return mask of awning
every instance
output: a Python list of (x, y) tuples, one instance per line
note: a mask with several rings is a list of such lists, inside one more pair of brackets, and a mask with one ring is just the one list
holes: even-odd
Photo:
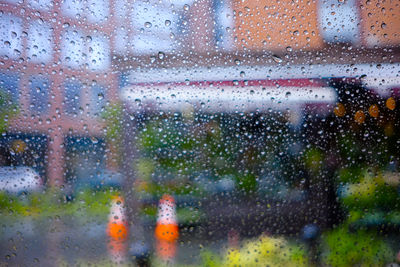
[(134, 110), (147, 110), (182, 111), (190, 109), (202, 112), (246, 112), (257, 111), (264, 112), (270, 109), (284, 110), (287, 109), (297, 109), (306, 104), (332, 104), (336, 99), (336, 94), (334, 89), (327, 86), (323, 86), (323, 82), (303, 79), (299, 79), (292, 83), (290, 80), (270, 81), (253, 81), (248, 83), (244, 82), (229, 82), (225, 81), (217, 82), (187, 83), (173, 83), (141, 84), (133, 85), (123, 88), (121, 95), (122, 100), (130, 104), (130, 108)]

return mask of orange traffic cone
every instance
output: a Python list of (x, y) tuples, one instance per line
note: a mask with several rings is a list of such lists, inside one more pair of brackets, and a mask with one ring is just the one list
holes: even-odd
[(125, 257), (127, 249), (127, 245), (126, 243), (128, 236), (128, 226), (126, 218), (123, 198), (119, 196), (115, 196), (112, 200), (111, 208), (107, 228), (107, 235), (109, 238), (108, 249), (111, 259), (115, 263), (120, 263), (125, 261)]
[(177, 240), (179, 236), (177, 221), (175, 202), (172, 196), (168, 195), (164, 195), (159, 203), (157, 223), (155, 230), (156, 245), (156, 249), (158, 257), (163, 260), (168, 262), (172, 262), (176, 254)]

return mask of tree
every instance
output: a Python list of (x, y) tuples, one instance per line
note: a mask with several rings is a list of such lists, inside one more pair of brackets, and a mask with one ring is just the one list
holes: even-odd
[(6, 89), (0, 88), (0, 132), (3, 133), (8, 129), (10, 119), (18, 113), (18, 107), (16, 103), (13, 100), (10, 93), (8, 93)]

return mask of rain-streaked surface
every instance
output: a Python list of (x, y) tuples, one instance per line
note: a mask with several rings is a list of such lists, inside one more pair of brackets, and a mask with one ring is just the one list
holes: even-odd
[(0, 6), (0, 266), (373, 266), (400, 266), (400, 256), (400, 2), (385, 0), (156, 0), (52, 0), (3, 0)]

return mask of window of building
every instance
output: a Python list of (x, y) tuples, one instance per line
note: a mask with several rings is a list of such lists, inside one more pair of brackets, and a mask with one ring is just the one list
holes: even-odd
[(64, 64), (65, 64), (76, 69), (81, 68), (87, 67), (91, 70), (102, 70), (108, 68), (110, 65), (110, 56), (109, 41), (106, 36), (98, 34), (88, 35), (84, 35), (83, 31), (77, 30), (68, 30), (63, 33), (62, 40), (62, 57)]
[(19, 97), (19, 91), (20, 77), (18, 74), (14, 73), (8, 73), (10, 72), (4, 73), (0, 72), (0, 90), (10, 96), (10, 98), (14, 103), (18, 103)]
[(85, 61), (86, 54), (85, 43), (85, 38), (82, 32), (77, 30), (68, 30), (63, 33), (62, 38), (62, 47), (61, 49), (62, 59), (65, 65), (70, 66), (76, 68), (82, 67)]
[(115, 11), (114, 11), (117, 21), (122, 22), (126, 21), (128, 18), (128, 16), (130, 8), (130, 2), (129, 4), (128, 0), (119, 0), (121, 1), (117, 1), (114, 3), (114, 7)]
[(132, 44), (133, 53), (145, 54), (163, 52), (163, 53), (168, 52), (182, 45), (182, 38), (188, 26), (188, 19), (185, 15), (182, 3), (178, 3), (170, 4), (166, 2), (157, 3), (142, 1), (133, 3), (131, 22), (134, 30)]
[(10, 3), (16, 4), (20, 2), (19, 0), (5, 0), (5, 2)]
[(120, 55), (129, 51), (129, 34), (125, 27), (126, 26), (121, 26), (115, 30), (115, 34), (114, 45), (116, 53)]
[(123, 88), (129, 84), (130, 75), (128, 71), (124, 71), (120, 73), (119, 78), (119, 88)]
[(36, 75), (38, 76), (32, 76), (29, 81), (30, 95), (30, 111), (35, 114), (40, 115), (45, 115), (49, 108), (49, 100), (50, 81), (48, 78), (41, 75)]
[(69, 81), (65, 82), (64, 89), (64, 107), (63, 109), (66, 114), (70, 115), (74, 115), (76, 116), (81, 108), (81, 102), (82, 84), (78, 81), (67, 80)]
[(102, 35), (96, 35), (86, 38), (86, 44), (88, 52), (88, 65), (91, 70), (103, 70), (109, 68), (110, 64), (110, 51), (109, 44), (110, 40), (106, 36)]
[(35, 21), (37, 22), (32, 22), (29, 26), (27, 42), (27, 54), (32, 62), (40, 62), (44, 63), (48, 62), (52, 59), (53, 49), (52, 31), (51, 27), (47, 24), (40, 20)]
[(322, 35), (325, 41), (329, 43), (341, 43), (345, 42), (350, 43), (358, 43), (360, 39), (360, 30), (359, 32), (360, 23), (358, 11), (358, 2), (355, 0), (338, 1), (334, 0), (320, 0), (319, 3), (319, 10), (318, 10), (320, 27)]
[(88, 0), (87, 3), (88, 14), (88, 18), (89, 22), (96, 23), (101, 23), (107, 20), (108, 19), (109, 9), (109, 0)]
[(98, 183), (101, 187), (102, 179), (106, 178), (101, 176), (101, 171), (105, 169), (104, 159), (103, 153), (105, 144), (103, 139), (99, 138), (89, 138), (81, 136), (67, 136), (65, 139), (66, 154), (68, 158), (67, 166), (66, 179), (68, 182), (79, 190), (85, 190), (86, 187), (92, 183)]
[(108, 19), (109, 9), (109, 0), (90, 0), (86, 1), (80, 0), (65, 0), (62, 4), (62, 13), (72, 18), (79, 19), (86, 17), (90, 23), (102, 23)]
[(234, 24), (233, 11), (229, 1), (225, 0), (213, 0), (214, 22), (214, 35), (216, 46), (220, 48), (228, 50), (233, 48), (233, 32)]
[(43, 10), (47, 11), (51, 9), (54, 3), (50, 0), (28, 0), (28, 6), (33, 9)]
[(84, 1), (80, 0), (66, 0), (62, 2), (62, 13), (68, 16), (77, 19), (81, 18), (81, 14), (83, 14), (84, 10)]
[(17, 58), (21, 56), (22, 50), (22, 19), (18, 17), (11, 15), (7, 15), (2, 12), (0, 16), (0, 55), (9, 57), (10, 58)]
[(105, 111), (105, 107), (107, 102), (106, 95), (106, 88), (103, 86), (96, 84), (91, 87), (91, 97), (90, 106), (91, 114), (93, 114), (93, 116), (100, 116)]

